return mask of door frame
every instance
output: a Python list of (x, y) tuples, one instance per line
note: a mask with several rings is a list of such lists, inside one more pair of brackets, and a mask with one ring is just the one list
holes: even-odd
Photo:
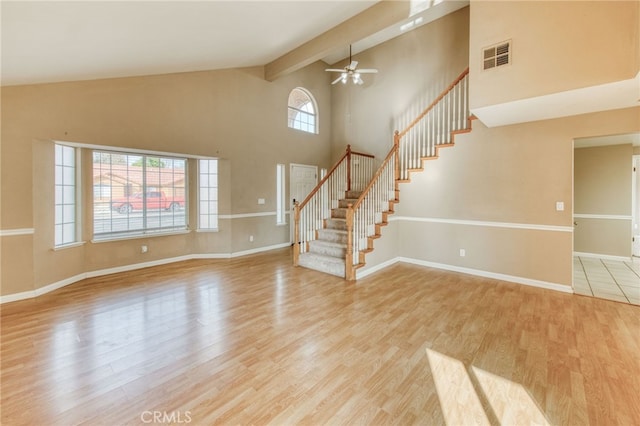
[[(318, 166), (316, 165), (305, 164), (295, 163), (289, 163), (289, 188), (287, 193), (288, 197), (289, 209), (290, 235), (290, 240), (293, 244), (294, 240), (294, 222), (295, 224), (294, 216), (293, 201), (292, 194), (292, 190), (295, 186), (294, 175), (293, 171), (294, 167), (298, 167), (313, 168), (315, 172), (315, 183), (317, 186), (318, 180)], [(296, 200), (300, 202), (305, 200)]]
[(636, 256), (640, 256), (640, 252), (636, 253), (635, 247), (640, 246), (640, 241), (635, 241), (636, 235), (640, 235), (640, 215), (639, 208), (640, 198), (638, 192), (639, 190), (637, 181), (640, 165), (640, 155), (634, 154), (632, 157), (632, 225), (631, 229), (632, 233), (631, 237), (632, 245), (631, 251), (632, 257)]

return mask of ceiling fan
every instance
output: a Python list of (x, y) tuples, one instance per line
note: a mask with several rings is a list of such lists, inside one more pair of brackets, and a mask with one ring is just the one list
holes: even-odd
[(376, 69), (357, 69), (358, 61), (352, 60), (351, 44), (349, 47), (349, 64), (343, 69), (327, 69), (324, 71), (333, 72), (340, 72), (341, 74), (337, 79), (332, 82), (332, 85), (337, 83), (341, 81), (344, 84), (346, 84), (350, 77), (354, 84), (360, 85), (365, 84), (361, 77), (361, 74), (376, 73), (379, 71)]

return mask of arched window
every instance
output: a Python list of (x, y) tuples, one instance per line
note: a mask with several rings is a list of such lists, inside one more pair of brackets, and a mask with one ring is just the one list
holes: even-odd
[(318, 116), (316, 103), (310, 92), (303, 88), (298, 87), (292, 90), (288, 99), (288, 127), (311, 133), (318, 133)]

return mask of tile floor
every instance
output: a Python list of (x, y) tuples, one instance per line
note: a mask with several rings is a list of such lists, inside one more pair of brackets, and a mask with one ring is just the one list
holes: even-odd
[(622, 261), (574, 256), (574, 278), (573, 287), (576, 294), (588, 295), (610, 300), (640, 305), (640, 258), (634, 258), (628, 261)]

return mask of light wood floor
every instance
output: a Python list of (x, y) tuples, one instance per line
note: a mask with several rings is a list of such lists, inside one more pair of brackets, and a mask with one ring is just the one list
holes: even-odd
[(31, 300), (1, 305), (1, 425), (142, 424), (154, 419), (195, 424), (309, 424), (526, 424), (532, 422), (560, 425), (640, 425), (640, 306), (557, 292), (399, 263), (354, 284), (313, 271), (292, 267), (288, 248), (258, 255), (230, 260), (191, 261), (87, 280)]

